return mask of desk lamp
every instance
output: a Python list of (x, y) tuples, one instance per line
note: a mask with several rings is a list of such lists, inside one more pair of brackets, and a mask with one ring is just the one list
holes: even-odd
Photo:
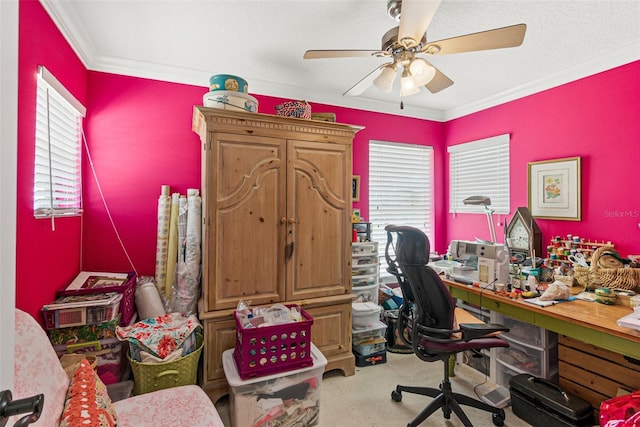
[(463, 200), (464, 205), (484, 206), (484, 211), (487, 217), (491, 239), (491, 243), (496, 243), (496, 235), (495, 228), (493, 220), (493, 215), (494, 211), (488, 206), (492, 204), (490, 198), (485, 196), (472, 196)]

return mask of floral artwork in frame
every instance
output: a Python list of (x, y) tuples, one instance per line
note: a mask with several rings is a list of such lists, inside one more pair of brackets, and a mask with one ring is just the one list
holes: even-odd
[(552, 160), (528, 162), (528, 206), (531, 213), (536, 218), (580, 221), (581, 217), (581, 157), (573, 157)]

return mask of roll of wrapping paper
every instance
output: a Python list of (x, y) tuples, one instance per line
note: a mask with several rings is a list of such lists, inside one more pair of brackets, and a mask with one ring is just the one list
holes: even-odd
[(171, 202), (171, 198), (169, 194), (169, 186), (163, 184), (158, 203), (157, 230), (156, 264), (155, 271), (155, 282), (159, 292), (163, 293), (165, 288), (166, 278), (166, 271), (168, 248), (169, 225)]
[(188, 206), (185, 261), (188, 269), (190, 279), (198, 282), (200, 278), (201, 250), (201, 229), (202, 219), (201, 221), (202, 202), (198, 189), (189, 189), (187, 192)]
[(179, 200), (178, 221), (178, 262), (184, 262), (185, 258), (186, 239), (187, 231), (187, 225), (188, 205), (187, 198), (181, 195)]
[(173, 193), (171, 199), (171, 210), (169, 224), (169, 234), (166, 276), (166, 278), (164, 294), (168, 301), (171, 297), (173, 283), (175, 279), (175, 271), (177, 262), (178, 244), (178, 227), (179, 203), (180, 193)]

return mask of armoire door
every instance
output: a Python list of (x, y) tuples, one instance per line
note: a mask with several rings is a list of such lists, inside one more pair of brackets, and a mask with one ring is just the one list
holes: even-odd
[(350, 292), (351, 252), (349, 239), (351, 223), (351, 145), (295, 140), (289, 139), (287, 147), (287, 213), (288, 223), (286, 241), (286, 300), (293, 300), (345, 294)]
[(203, 285), (206, 295), (209, 310), (235, 308), (239, 300), (244, 300), (254, 306), (284, 301), (284, 243), (286, 227), (281, 223), (282, 215), (286, 211), (285, 140), (279, 138), (223, 133), (213, 133), (208, 162), (208, 180), (206, 184), (207, 216), (205, 237), (207, 248), (203, 265), (210, 270), (203, 275), (210, 282)]

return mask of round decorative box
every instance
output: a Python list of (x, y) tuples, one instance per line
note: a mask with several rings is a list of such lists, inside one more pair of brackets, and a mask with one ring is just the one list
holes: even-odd
[(210, 77), (209, 82), (210, 91), (230, 91), (244, 93), (248, 93), (248, 85), (246, 81), (242, 78), (237, 76), (226, 74), (218, 74)]
[(236, 111), (246, 111), (254, 113), (258, 111), (258, 100), (251, 95), (239, 92), (220, 90), (206, 93), (203, 97), (203, 102), (204, 106), (209, 107), (233, 110)]
[(299, 118), (311, 119), (311, 108), (310, 104), (305, 101), (289, 101), (281, 103), (275, 106), (276, 114), (280, 116), (298, 117)]

